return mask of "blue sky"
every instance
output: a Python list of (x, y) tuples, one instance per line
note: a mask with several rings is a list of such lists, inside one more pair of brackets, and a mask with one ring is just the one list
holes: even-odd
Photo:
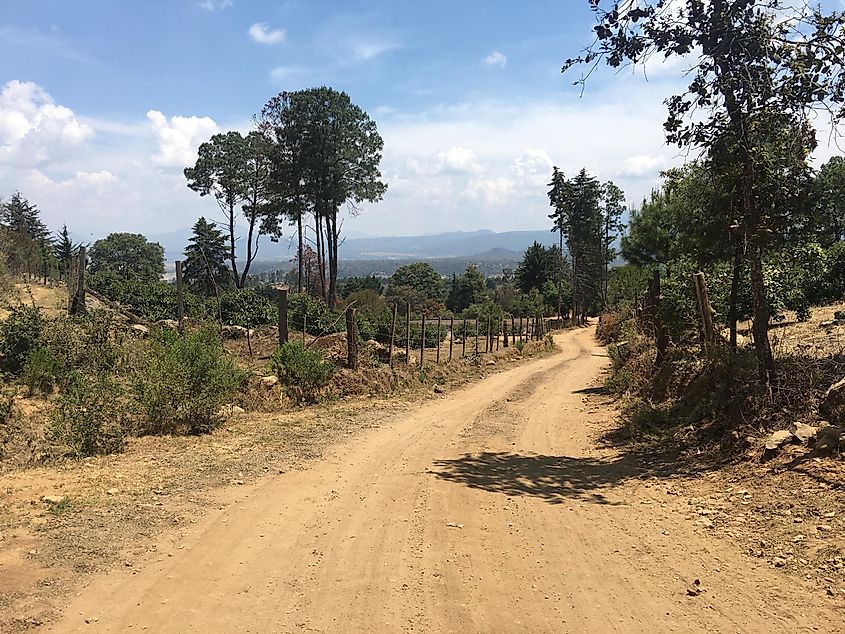
[(0, 19), (0, 197), (18, 189), (39, 206), (52, 227), (66, 222), (77, 235), (96, 238), (110, 231), (139, 231), (152, 235), (188, 227), (200, 214), (216, 218), (216, 205), (188, 190), (180, 170), (194, 160), (197, 145), (219, 131), (249, 128), (251, 116), (276, 92), (326, 84), (345, 91), (375, 119), (386, 144), (382, 168), (390, 188), (385, 199), (344, 224), (349, 235), (414, 234), (455, 230), (541, 228), (547, 225), (546, 185), (553, 163), (572, 173), (583, 166), (600, 177), (619, 182), (632, 202), (641, 199), (658, 181), (658, 171), (683, 159), (662, 141), (663, 98), (680, 86), (682, 65), (650, 65), (647, 82), (641, 73), (597, 73), (583, 98), (559, 72), (561, 62), (589, 41), (592, 21), (585, 0), (418, 2), (371, 0), (354, 2), (210, 0), (128, 2), (38, 1), (5, 3)]

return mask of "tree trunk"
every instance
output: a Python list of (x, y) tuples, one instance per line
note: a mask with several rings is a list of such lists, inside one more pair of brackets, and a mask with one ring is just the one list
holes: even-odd
[(229, 256), (233, 281), (237, 289), (241, 288), (237, 264), (236, 253), (235, 220), (234, 201), (229, 201), (228, 218), (228, 226), (230, 242), (230, 251)]
[(772, 350), (768, 334), (769, 320), (770, 315), (766, 300), (762, 266), (762, 249), (759, 243), (759, 238), (754, 237), (750, 244), (751, 281), (754, 300), (754, 317), (752, 326), (755, 342), (755, 349), (758, 360), (760, 379), (768, 384), (775, 376), (775, 370)]
[(733, 350), (737, 348), (738, 299), (743, 255), (741, 244), (737, 244), (735, 248), (732, 266), (732, 277), (727, 320), (728, 321), (730, 346)]
[(303, 271), (304, 265), (303, 261), (304, 253), (303, 219), (303, 214), (301, 211), (297, 216), (298, 246), (298, 267), (297, 290), (298, 294), (302, 292), (303, 278)]

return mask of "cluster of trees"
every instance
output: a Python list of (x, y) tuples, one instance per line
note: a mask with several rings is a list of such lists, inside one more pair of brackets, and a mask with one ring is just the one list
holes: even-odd
[[(694, 251), (704, 253), (711, 237), (721, 237), (719, 257), (729, 256), (733, 272), (730, 322), (736, 318), (738, 297), (747, 287), (753, 297), (753, 333), (761, 380), (770, 381), (775, 371), (769, 336), (770, 308), (766, 296), (765, 259), (811, 226), (804, 222), (811, 171), (807, 159), (817, 143), (812, 121), (814, 111), (821, 109), (830, 114), (834, 125), (842, 118), (845, 94), (845, 15), (808, 4), (773, 0), (762, 2), (750, 0), (680, 0), (609, 1), (589, 0), (596, 19), (595, 42), (580, 55), (565, 62), (563, 71), (579, 65), (592, 69), (603, 62), (612, 67), (645, 64), (653, 55), (665, 60), (680, 57), (687, 66), (688, 88), (666, 100), (668, 115), (664, 125), (668, 142), (700, 152), (700, 161), (689, 169), (707, 174), (699, 227), (704, 232)], [(586, 82), (589, 71), (579, 81)]]
[[(278, 241), (286, 222), (296, 226), (297, 252), (297, 290), (315, 294), (334, 307), (338, 297), (338, 248), (341, 242), (342, 220), (338, 217), (345, 206), (352, 215), (357, 215), (360, 203), (380, 201), (387, 188), (379, 171), (383, 142), (372, 119), (344, 93), (327, 87), (321, 87), (294, 92), (283, 92), (269, 100), (256, 118), (256, 128), (245, 135), (235, 131), (215, 135), (200, 147), (196, 164), (183, 170), (189, 187), (203, 196), (213, 195), (224, 215), (225, 232), (214, 233), (203, 218), (194, 226), (194, 239), (187, 255), (192, 277), (204, 270), (207, 281), (199, 284), (211, 286), (223, 282), (221, 262), (227, 262), (231, 284), (238, 288), (246, 286), (251, 265), (257, 255), (262, 235)], [(240, 224), (245, 225), (246, 237), (239, 236)], [(243, 239), (241, 260), (238, 255), (239, 241)]]
[[(629, 265), (615, 273), (615, 290), (611, 301), (629, 303), (634, 299), (621, 288), (643, 290), (647, 276), (633, 271), (662, 270), (671, 290), (676, 284), (686, 285), (691, 296), (690, 273), (704, 270), (711, 283), (711, 294), (720, 319), (728, 329), (730, 345), (737, 346), (737, 322), (754, 315), (754, 300), (750, 282), (750, 265), (746, 257), (747, 245), (723, 222), (718, 210), (732, 202), (720, 189), (707, 161), (696, 161), (663, 173), (663, 184), (631, 214), (629, 230), (620, 243), (622, 255)], [(775, 319), (783, 309), (795, 310), (800, 320), (807, 318), (811, 306), (842, 299), (845, 288), (845, 280), (842, 276), (845, 250), (841, 228), (845, 222), (845, 207), (839, 203), (845, 198), (845, 159), (834, 157), (804, 181), (797, 197), (799, 202), (790, 213), (793, 222), (785, 233), (770, 238), (761, 266), (766, 305)], [(682, 321), (695, 322), (693, 304)], [(679, 323), (672, 327), (680, 332), (684, 325)], [(674, 310), (680, 318), (684, 310)]]
[[(624, 194), (620, 188), (611, 181), (602, 184), (583, 168), (574, 178), (568, 179), (558, 168), (554, 166), (549, 194), (550, 203), (554, 211), (550, 216), (553, 222), (553, 230), (559, 234), (560, 244), (558, 253), (563, 254), (565, 245), (569, 258), (571, 304), (573, 317), (584, 320), (588, 314), (593, 314), (607, 305), (608, 281), (609, 266), (618, 255), (614, 246), (623, 228), (621, 217), (625, 211)], [(563, 275), (557, 279), (559, 302), (563, 301)]]
[(19, 192), (15, 192), (8, 201), (0, 202), (0, 252), (2, 259), (0, 266), (12, 275), (41, 276), (48, 274), (58, 274), (61, 278), (66, 275), (71, 258), (77, 254), (79, 246), (71, 240), (66, 225), (57, 234), (53, 235), (41, 218), (40, 210), (32, 204)]

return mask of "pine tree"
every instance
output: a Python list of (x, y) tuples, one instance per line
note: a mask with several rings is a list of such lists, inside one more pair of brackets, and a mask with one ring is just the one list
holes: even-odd
[(184, 281), (189, 290), (202, 295), (210, 296), (215, 294), (217, 289), (222, 289), (230, 287), (233, 281), (232, 273), (226, 264), (230, 257), (229, 249), (226, 244), (226, 237), (214, 224), (207, 221), (204, 217), (200, 217), (193, 227), (193, 234), (185, 251)]
[(77, 255), (80, 245), (74, 243), (70, 238), (66, 223), (56, 237), (53, 246), (53, 255), (60, 265), (60, 270), (66, 274), (72, 258)]
[(9, 200), (0, 209), (0, 224), (10, 231), (27, 237), (37, 243), (51, 243), (52, 239), (49, 230), (40, 218), (40, 212), (36, 206), (29, 203), (19, 192), (15, 192)]
[(9, 200), (0, 206), (0, 226), (5, 230), (7, 247), (6, 259), (8, 267), (12, 273), (19, 274), (25, 273), (28, 277), (34, 274), (40, 274), (52, 258), (52, 236), (40, 217), (40, 213), (36, 206), (29, 203), (19, 192), (15, 192)]

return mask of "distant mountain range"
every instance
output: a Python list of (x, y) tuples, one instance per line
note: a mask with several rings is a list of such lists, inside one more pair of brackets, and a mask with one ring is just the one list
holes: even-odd
[[(498, 232), (487, 230), (468, 232), (451, 232), (432, 235), (410, 236), (390, 236), (374, 238), (352, 238), (344, 240), (339, 249), (340, 259), (348, 261), (399, 260), (430, 260), (444, 258), (469, 258), (480, 261), (505, 261), (520, 260), (523, 252), (535, 241), (547, 246), (557, 244), (558, 235), (547, 230)], [(275, 243), (262, 238), (257, 262), (261, 262), (264, 268), (273, 263), (285, 264), (293, 258), (296, 252), (296, 243), (286, 237)], [(149, 237), (151, 241), (158, 242), (164, 247), (168, 262), (182, 258), (190, 235), (189, 229)]]

